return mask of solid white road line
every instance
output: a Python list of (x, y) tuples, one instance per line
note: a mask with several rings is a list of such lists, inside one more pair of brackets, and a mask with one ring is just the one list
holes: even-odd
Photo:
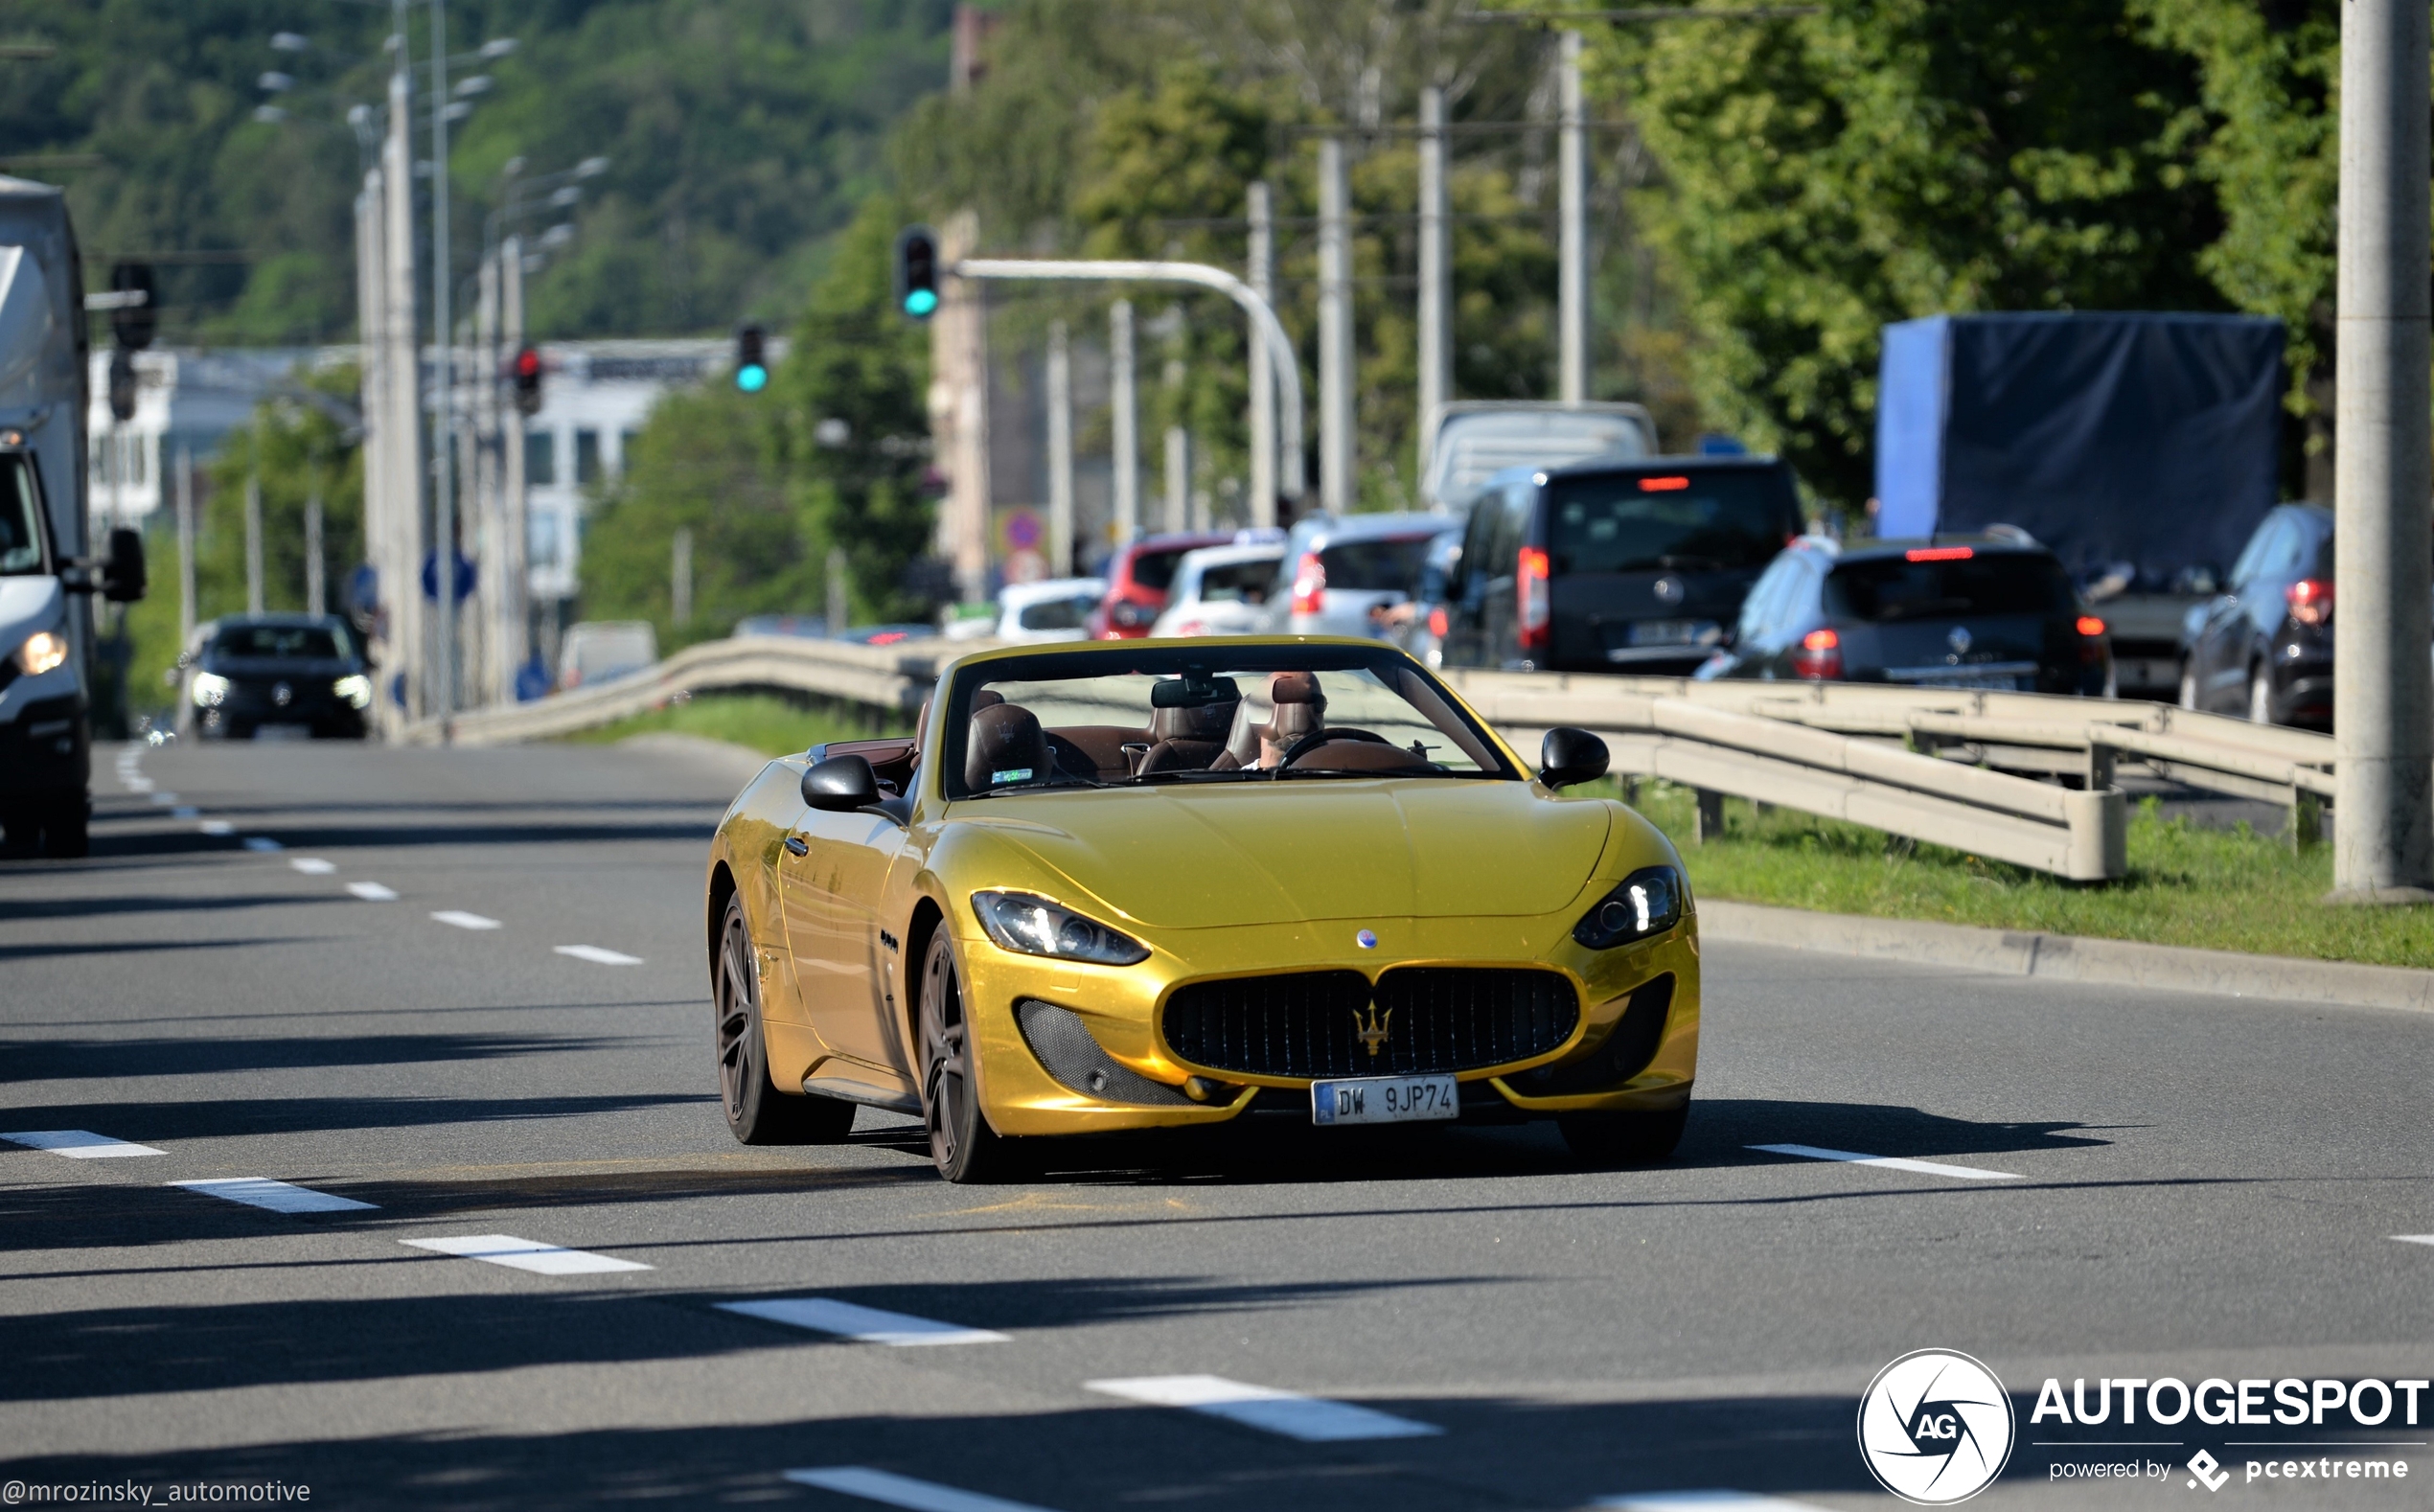
[(435, 921), (471, 930), (491, 930), (502, 928), (499, 921), (476, 914), (459, 910), (438, 910), (430, 913), (429, 917)]
[(198, 826), (200, 833), (214, 836), (226, 836), (235, 834), (235, 827), (230, 821), (216, 819), (201, 820)]
[(346, 890), (359, 899), (378, 902), (395, 901), (400, 894), (378, 882), (354, 882), (346, 884)]
[(80, 1130), (58, 1130), (0, 1133), (0, 1139), (33, 1149), (43, 1150), (72, 1158), (102, 1158), (165, 1155), (162, 1150)]
[(2396, 1241), (2422, 1245), (2434, 1246), (2434, 1234), (2423, 1235), (2400, 1235), (2392, 1236)]
[(1008, 1335), (953, 1324), (821, 1297), (799, 1297), (714, 1304), (719, 1310), (838, 1336), (862, 1342), (906, 1346), (1007, 1341)]
[(331, 875), (337, 869), (334, 863), (319, 858), (299, 857), (290, 859), (289, 863), (292, 869), (305, 875)]
[(349, 1210), (377, 1210), (377, 1204), (316, 1191), (271, 1179), (254, 1178), (233, 1178), (186, 1180), (169, 1184), (248, 1205), (283, 1213), (302, 1213)]
[(1643, 1492), (1597, 1499), (1591, 1506), (1615, 1512), (1822, 1512), (1814, 1504), (1763, 1495), (1726, 1489)]
[(1091, 1381), (1084, 1383), (1087, 1389), (1152, 1405), (1183, 1408), (1306, 1442), (1323, 1442), (1436, 1435), (1444, 1431), (1439, 1427), (1401, 1418), (1351, 1404), (1254, 1386), (1205, 1374)]
[(241, 843), (244, 849), (250, 852), (264, 854), (280, 852), (284, 850), (284, 845), (275, 839), (266, 836), (249, 836), (243, 838)]
[(633, 965), (642, 964), (641, 958), (606, 949), (586, 944), (568, 946), (564, 945), (554, 947), (556, 953), (603, 965)]
[(918, 1512), (1044, 1512), (1031, 1505), (864, 1467), (840, 1466), (785, 1471), (784, 1478), (790, 1481)]
[(407, 1246), (539, 1273), (556, 1275), (653, 1270), (648, 1265), (501, 1234), (486, 1234), (401, 1241)]
[(1899, 1157), (1887, 1157), (1796, 1144), (1749, 1145), (1754, 1150), (1819, 1160), (1862, 1164), (1946, 1178), (1987, 1180), (2023, 1179), (2016, 1174)]

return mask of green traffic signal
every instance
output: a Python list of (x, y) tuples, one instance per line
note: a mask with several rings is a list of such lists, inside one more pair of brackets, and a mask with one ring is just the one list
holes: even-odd
[(927, 320), (939, 307), (937, 244), (933, 234), (925, 226), (910, 226), (901, 233), (897, 241), (894, 273), (899, 309), (914, 320)]

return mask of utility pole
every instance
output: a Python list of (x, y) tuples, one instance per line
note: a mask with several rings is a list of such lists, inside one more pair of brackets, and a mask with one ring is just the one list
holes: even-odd
[[(516, 699), (516, 680), (528, 656), (528, 539), (524, 417), (519, 410), (502, 404), (501, 508), (502, 548), (495, 575), (498, 580), (496, 643), (500, 650), (492, 699), (503, 707)], [(522, 248), (518, 236), (504, 236), (498, 248), (500, 301), (500, 351), (504, 355), (519, 352), (524, 344)]]
[[(386, 359), (383, 347), (385, 277), (381, 262), (382, 245), (380, 170), (377, 165), (367, 171), (356, 203), (356, 220), (362, 430), (362, 492), (361, 521), (366, 561), (373, 563), (377, 579), (389, 510), (387, 498), (387, 406), (385, 395)], [(381, 705), (376, 701), (370, 716), (378, 722)]]
[[(1251, 524), (1259, 529), (1276, 524), (1275, 509), (1277, 490), (1275, 385), (1272, 355), (1265, 351), (1261, 333), (1254, 329), (1248, 339), (1249, 370)], [(1259, 297), (1273, 306), (1274, 260), (1273, 215), (1269, 186), (1263, 181), (1247, 186), (1249, 239), (1247, 281)]]
[(1559, 76), (1559, 396), (1563, 404), (1582, 404), (1588, 398), (1589, 304), (1587, 227), (1587, 173), (1586, 128), (1580, 67), (1583, 39), (1578, 32), (1565, 31), (1560, 38)]
[(851, 611), (848, 575), (850, 564), (849, 557), (840, 547), (831, 547), (825, 561), (825, 622), (827, 633), (832, 638), (840, 634), (849, 627)]
[[(1163, 439), (1165, 485), (1164, 526), (1169, 533), (1181, 533), (1188, 528), (1189, 499), (1189, 434), (1181, 421), (1187, 369), (1181, 356), (1170, 355), (1163, 367), (1162, 383), (1170, 418)], [(1173, 341), (1180, 346), (1185, 327), (1180, 306), (1171, 310), (1174, 328)]]
[(475, 636), (484, 651), (480, 676), (469, 678), (473, 703), (493, 701), (509, 655), (499, 636), (503, 619), (498, 601), (506, 590), (504, 515), (499, 480), (502, 445), (500, 377), (504, 365), (498, 349), (500, 263), (495, 247), (488, 251), (477, 269), (473, 339), (468, 366), (472, 441), (471, 469), (474, 482), (472, 507), (479, 570), (476, 582)]
[(415, 313), (415, 238), (413, 232), (413, 156), (410, 137), (412, 94), (404, 0), (395, 0), (397, 67), (391, 78), (381, 173), (385, 192), (384, 327), (388, 525), (379, 567), (379, 592), (388, 611), (388, 669), (403, 690), (403, 709), (383, 697), (379, 706), (405, 720), (419, 719), (424, 709), (425, 669), (429, 652), (419, 582), (423, 529), (422, 507), (424, 482), (420, 356)]
[(305, 505), (305, 608), (308, 613), (319, 615), (327, 612), (326, 584), (324, 559), (324, 503), (317, 475)]
[(1422, 89), (1419, 100), (1417, 381), (1417, 478), (1425, 479), (1430, 466), (1436, 412), (1452, 396), (1452, 284), (1444, 92), (1434, 85)]
[(455, 441), (453, 387), (449, 198), (447, 119), (448, 96), (445, 0), (430, 0), (431, 31), (432, 329), (436, 362), (431, 388), (437, 400), (433, 421), (434, 467), (433, 550), (439, 616), (437, 699), (439, 715), (445, 721), (457, 707), (457, 638), (455, 493), (451, 451)]
[(2428, 677), (2429, 580), (2434, 578), (2434, 518), (2429, 517), (2429, 248), (2428, 10), (2423, 0), (2345, 0), (2342, 9), (2336, 337), (2335, 570), (2342, 630), (2335, 640), (2336, 771), (2334, 900), (2371, 903), (2434, 903), (2434, 689)]
[[(973, 604), (988, 598), (990, 482), (988, 457), (988, 384), (984, 291), (969, 281), (951, 277), (943, 283), (941, 302), (931, 322), (932, 360), (931, 423), (950, 490), (939, 513), (936, 550), (953, 566), (960, 601)], [(951, 270), (975, 250), (978, 240), (976, 214), (962, 210), (948, 218), (938, 244), (940, 265)]]
[(244, 500), (245, 559), (247, 613), (257, 615), (264, 612), (262, 505), (259, 467), (260, 427), (257, 421), (254, 437), (255, 453), (245, 486)]
[(1330, 514), (1347, 513), (1354, 492), (1353, 315), (1348, 227), (1349, 200), (1343, 140), (1328, 136), (1319, 142), (1320, 212), (1319, 259), (1320, 506)]
[(181, 444), (176, 454), (176, 526), (179, 555), (180, 615), (178, 647), (181, 653), (191, 646), (197, 622), (196, 591), (195, 503), (193, 490), (193, 463), (189, 449)]
[(1138, 534), (1138, 464), (1134, 313), (1130, 301), (1118, 300), (1111, 306), (1111, 419), (1113, 461), (1113, 499), (1118, 546), (1130, 543)]
[(1074, 553), (1075, 468), (1072, 438), (1072, 407), (1070, 358), (1068, 327), (1062, 319), (1051, 323), (1046, 363), (1047, 434), (1049, 505), (1048, 537), (1051, 577), (1063, 577), (1077, 570)]

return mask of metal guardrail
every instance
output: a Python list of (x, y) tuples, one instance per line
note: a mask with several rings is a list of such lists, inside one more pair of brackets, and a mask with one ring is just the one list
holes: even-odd
[[(1698, 791), (1702, 835), (1720, 821), (1720, 794), (1796, 809), (2085, 882), (2124, 876), (2127, 800), (2112, 778), (2125, 761), (2192, 786), (2290, 805), (2293, 836), (2305, 844), (2317, 834), (2322, 802), (2334, 794), (2331, 738), (2162, 706), (2027, 694), (1837, 683), (1699, 682), (1683, 678), (1449, 671), (1444, 676), (1491, 724), (1527, 749), (1551, 725), (1576, 725), (1607, 736), (1617, 774), (1674, 781)], [(701, 643), (626, 677), (509, 708), (474, 711), (407, 728), (406, 744), (496, 745), (557, 738), (648, 712), (693, 693), (746, 688), (790, 690), (902, 717), (916, 710), (946, 662), (984, 643), (926, 640), (878, 648), (775, 635)], [(2022, 772), (2078, 775), (2077, 788), (2035, 779)]]

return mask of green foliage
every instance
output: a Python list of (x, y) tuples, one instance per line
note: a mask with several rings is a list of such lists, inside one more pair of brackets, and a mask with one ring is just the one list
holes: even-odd
[(806, 707), (772, 695), (723, 694), (700, 696), (566, 738), (576, 744), (613, 744), (638, 734), (671, 732), (731, 743), (771, 756), (799, 753), (819, 743), (908, 734), (910, 727), (899, 720), (875, 729), (864, 715), (827, 708)]
[(2196, 260), (2220, 226), (2212, 193), (2190, 170), (2199, 88), (2188, 59), (2156, 47), (2125, 0), (1830, 0), (1820, 15), (1769, 22), (1618, 29), (1595, 53), (1593, 90), (1625, 103), (1664, 174), (1636, 206), (1702, 341), (1691, 360), (1707, 408), (1758, 445), (1781, 450), (1826, 496), (1852, 504), (1869, 493), (1875, 362), (1882, 323), (1943, 310), (2220, 308)]

